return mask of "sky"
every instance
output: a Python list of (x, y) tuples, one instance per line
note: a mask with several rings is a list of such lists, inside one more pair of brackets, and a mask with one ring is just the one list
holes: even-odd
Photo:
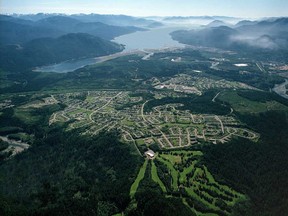
[(116, 14), (123, 14), (135, 16), (190, 16), (215, 15), (239, 17), (252, 17), (250, 18), (288, 16), (288, 0), (100, 0), (21, 0), (0, 0), (0, 14), (6, 14), (19, 13), (23, 14), (32, 13), (65, 13), (69, 14), (80, 13)]

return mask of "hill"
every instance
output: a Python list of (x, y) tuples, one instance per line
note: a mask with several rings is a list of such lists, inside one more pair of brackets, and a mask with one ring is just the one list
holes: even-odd
[[(40, 13), (36, 14), (20, 14), (12, 15), (16, 18), (18, 18), (31, 21), (39, 21), (39, 20), (48, 18), (56, 16), (60, 16), (70, 18), (72, 18), (81, 22), (100, 22), (108, 25), (119, 26), (132, 26), (148, 28), (152, 25), (156, 25), (154, 20), (145, 18), (139, 18), (131, 16), (123, 15), (113, 15), (93, 14), (74, 14), (70, 15), (64, 14), (51, 14)], [(161, 23), (160, 22), (156, 22), (158, 27)]]
[(15, 45), (10, 45), (2, 47), (0, 51), (1, 60), (0, 61), (0, 68), (5, 69), (12, 71), (19, 69), (26, 69), (37, 66), (59, 62), (72, 59), (76, 59), (86, 57), (93, 57), (102, 56), (110, 54), (121, 51), (124, 47), (115, 43), (87, 34), (80, 33), (71, 33), (59, 37), (55, 39), (53, 38), (44, 38), (36, 39), (24, 44), (23, 46)]
[(233, 36), (239, 35), (237, 31), (231, 28), (225, 26), (221, 26), (219, 27), (205, 28), (201, 30), (180, 31), (176, 31), (171, 33), (173, 39), (180, 41), (182, 43), (188, 44), (192, 45), (207, 46), (222, 48), (227, 48), (229, 47), (231, 42), (230, 39)]
[(157, 26), (163, 25), (159, 22), (155, 22), (154, 20), (144, 18), (140, 18), (124, 15), (112, 15), (92, 14), (74, 14), (69, 17), (79, 20), (83, 22), (99, 22), (104, 23), (108, 25), (121, 26), (133, 26), (145, 28), (150, 28), (150, 26)]
[(113, 26), (98, 22), (83, 22), (73, 18), (65, 16), (52, 16), (42, 19), (35, 21), (30, 21), (8, 16), (0, 16), (0, 45), (15, 44), (22, 44), (35, 39), (45, 37), (51, 37), (55, 38), (65, 34), (72, 33), (86, 33), (109, 40), (121, 35), (131, 33), (137, 31), (144, 30), (144, 29), (131, 26)]
[(228, 26), (229, 24), (224, 22), (220, 20), (215, 20), (210, 23), (205, 26), (208, 27), (215, 27), (224, 26)]
[[(221, 48), (226, 49), (237, 50), (235, 51), (248, 50), (262, 49), (269, 50), (288, 50), (288, 18), (282, 18), (271, 21), (272, 20), (267, 20), (260, 22), (254, 22), (242, 21), (242, 23), (239, 23), (233, 28), (227, 26), (209, 27), (210, 24), (203, 29), (198, 30), (184, 31), (176, 31), (171, 34), (174, 39), (186, 44)], [(212, 22), (211, 25), (215, 25)]]
[(245, 26), (252, 25), (259, 23), (257, 21), (243, 20), (241, 21), (239, 21), (239, 22), (235, 24), (235, 28), (236, 27), (244, 26), (247, 25)]
[(59, 30), (41, 26), (34, 26), (33, 24), (29, 23), (28, 25), (20, 22), (15, 22), (15, 20), (6, 21), (2, 21), (2, 19), (0, 19), (0, 45), (15, 44), (21, 44), (37, 38), (48, 37), (57, 37), (65, 33)]

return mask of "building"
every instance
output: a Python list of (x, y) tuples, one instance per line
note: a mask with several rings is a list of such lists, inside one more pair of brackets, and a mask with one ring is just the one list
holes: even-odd
[(150, 150), (149, 150), (144, 153), (148, 159), (154, 159), (155, 158), (155, 154), (154, 151)]

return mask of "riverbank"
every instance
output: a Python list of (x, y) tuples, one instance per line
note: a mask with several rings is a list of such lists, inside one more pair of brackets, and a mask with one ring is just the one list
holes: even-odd
[(272, 90), (276, 93), (282, 97), (286, 98), (287, 99), (288, 99), (288, 95), (285, 93), (287, 92), (286, 85), (288, 85), (288, 79), (286, 79), (284, 83), (280, 84), (276, 84)]

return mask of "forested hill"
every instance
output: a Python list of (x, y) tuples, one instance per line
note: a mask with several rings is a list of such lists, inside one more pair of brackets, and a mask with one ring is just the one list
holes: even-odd
[[(30, 151), (24, 153), (6, 163), (1, 165), (0, 192), (0, 215), (91, 215), (111, 215), (123, 211), (127, 206), (130, 200), (129, 195), (129, 190), (137, 171), (140, 160), (133, 152), (129, 146), (118, 141), (117, 134), (113, 133), (103, 134), (93, 137), (82, 137), (75, 133), (63, 133), (59, 130), (49, 131), (46, 139), (37, 139)], [(3, 183), (9, 181), (9, 186)]]
[(173, 39), (185, 44), (205, 46), (210, 47), (215, 47), (225, 49), (230, 49), (238, 51), (245, 50), (275, 50), (279, 51), (279, 50), (287, 52), (288, 48), (288, 33), (287, 28), (288, 22), (288, 18), (280, 18), (272, 21), (268, 19), (268, 20), (260, 22), (252, 22), (244, 21), (241, 23), (234, 26), (229, 26), (224, 23), (220, 26), (214, 25), (208, 25), (204, 28), (197, 30), (192, 30), (188, 31), (186, 30), (173, 32), (172, 35)]
[(109, 40), (121, 35), (130, 33), (144, 29), (132, 26), (122, 26), (108, 25), (97, 21), (83, 22), (79, 20), (69, 17), (63, 16), (53, 16), (36, 21), (26, 20), (4, 15), (0, 15), (0, 45), (15, 44), (21, 44), (25, 43), (34, 39), (46, 37), (53, 37), (53, 38), (70, 33), (86, 33), (103, 38)]
[(88, 57), (94, 57), (108, 55), (117, 52), (121, 51), (125, 48), (123, 46), (88, 34), (80, 33), (69, 33), (71, 34), (64, 35), (55, 39), (53, 38), (44, 38), (36, 39), (24, 44), (23, 46), (19, 45), (8, 45), (1, 48), (0, 53), (1, 58), (0, 63), (0, 68), (10, 71), (14, 71), (33, 68), (32, 67), (49, 64), (56, 63), (67, 60)]

